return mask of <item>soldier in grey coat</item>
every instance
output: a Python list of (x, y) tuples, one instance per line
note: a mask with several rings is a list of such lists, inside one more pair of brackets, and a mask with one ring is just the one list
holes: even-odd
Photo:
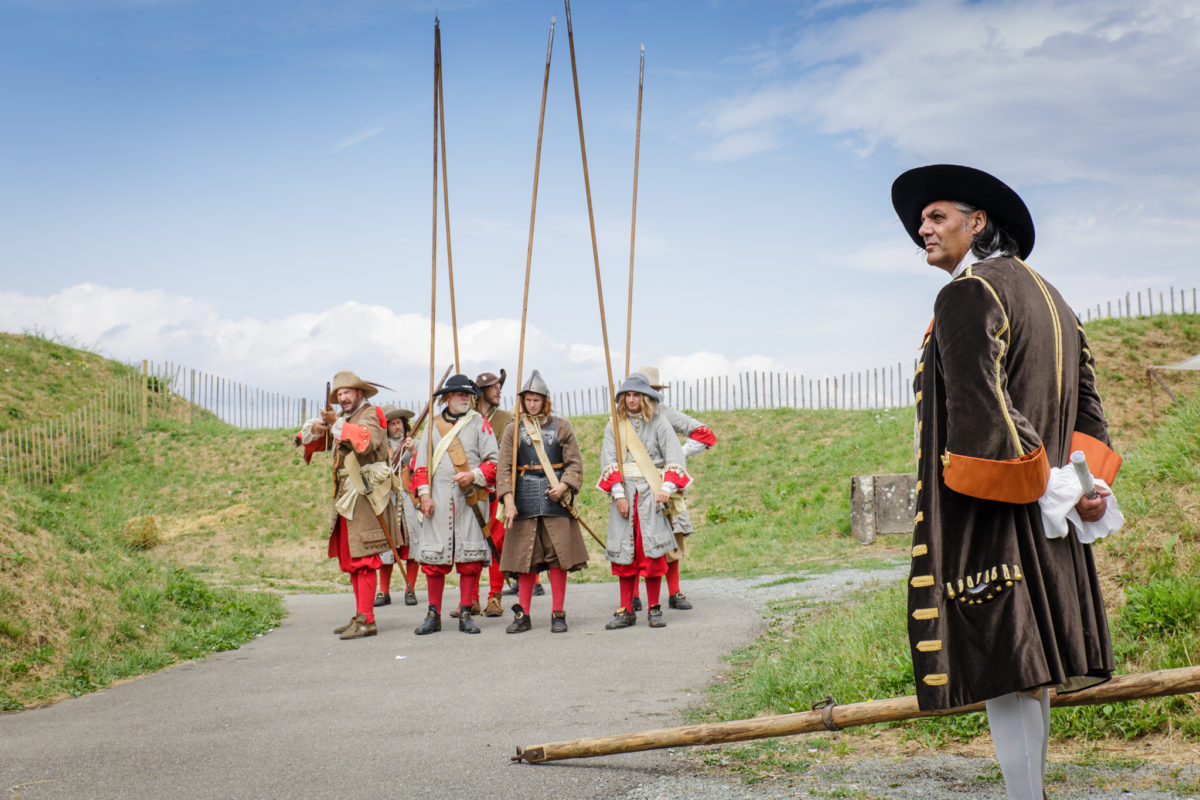
[(453, 568), (460, 577), (460, 605), (459, 630), (466, 633), (479, 633), (480, 629), (471, 618), (471, 606), (483, 567), (490, 562), (491, 554), (485, 532), (488, 525), (488, 484), (495, 480), (497, 448), (496, 439), (487, 421), (470, 407), (470, 398), (478, 395), (478, 390), (466, 375), (453, 375), (435, 395), (446, 405), (430, 421), (417, 447), (413, 484), (420, 501), (422, 518), (416, 537), (416, 556), (426, 577), (429, 603), (426, 619), (414, 632), (421, 636), (441, 629), (440, 616), (445, 577)]
[[(689, 610), (694, 607), (681, 590), (680, 579), (680, 562), (686, 554), (686, 540), (694, 531), (684, 497), (680, 496), (677, 503), (673, 503), (671, 517), (677, 547), (667, 556), (668, 568), (666, 576), (668, 591), (668, 604), (671, 609)], [(716, 444), (715, 434), (707, 425), (662, 401), (659, 405), (659, 412), (667, 419), (675, 433), (684, 437), (683, 451), (685, 458), (703, 453)], [(668, 387), (660, 382), (658, 368), (651, 366), (643, 366), (638, 370), (646, 376), (652, 388), (662, 393)], [(641, 603), (635, 588), (635, 608)]]
[(666, 554), (675, 548), (674, 534), (666, 510), (670, 498), (690, 483), (681, 446), (668, 421), (656, 411), (661, 396), (641, 373), (633, 373), (623, 382), (616, 395), (615, 405), (623, 454), (618, 458), (612, 422), (606, 426), (601, 457), (602, 472), (597, 487), (612, 496), (606, 550), (614, 574), (620, 578), (621, 605), (605, 628), (616, 629), (632, 626), (636, 621), (633, 603), (638, 577), (646, 579), (648, 605), (648, 622), (651, 627), (665, 627), (659, 600), (662, 578), (667, 572)]

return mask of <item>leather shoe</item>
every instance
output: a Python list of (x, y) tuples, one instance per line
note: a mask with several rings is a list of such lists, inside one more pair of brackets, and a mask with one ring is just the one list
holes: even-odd
[(391, 604), (390, 593), (377, 592), (374, 601), (374, 607), (379, 607), (389, 605)]
[(442, 627), (440, 616), (435, 606), (431, 604), (428, 608), (427, 614), (425, 620), (413, 631), (417, 635), (425, 635), (440, 631)]
[(567, 632), (568, 628), (565, 616), (565, 611), (554, 611), (552, 614), (551, 633), (556, 633)]
[(669, 597), (668, 603), (670, 608), (681, 610), (689, 610), (693, 608), (693, 605), (682, 592), (677, 592)]
[(530, 617), (524, 611), (520, 603), (512, 605), (514, 620), (506, 629), (506, 633), (513, 634), (526, 632), (531, 630), (532, 625)]
[(666, 627), (666, 623), (664, 620), (661, 605), (654, 605), (649, 608), (647, 615), (649, 627), (656, 628)]
[[(480, 604), (476, 602), (469, 607), (470, 613), (479, 614), (481, 610)], [(460, 615), (460, 608), (457, 607), (449, 612), (449, 617), (458, 618)]]
[(499, 594), (489, 596), (486, 608), (483, 613), (485, 617), (498, 617), (503, 616), (503, 610)]
[(405, 590), (404, 599), (405, 606), (413, 606), (419, 604), (414, 589), (410, 588)]
[(343, 640), (348, 640), (377, 635), (377, 628), (375, 622), (365, 623), (367, 622), (360, 622), (356, 620), (354, 626), (343, 632), (339, 638)]
[(628, 612), (623, 608), (618, 608), (610, 622), (605, 625), (605, 630), (612, 630), (626, 628), (636, 624), (636, 614), (632, 612)]
[(513, 581), (513, 582), (505, 586), (502, 591), (502, 595), (507, 596), (516, 596), (519, 590), (517, 581)]
[(633, 598), (632, 605), (633, 611), (636, 612), (643, 610), (643, 605), (640, 596), (636, 596)]
[(460, 610), (458, 621), (458, 625), (460, 632), (471, 634), (477, 634), (481, 633), (481, 629), (471, 620), (472, 610), (471, 606), (463, 606)]
[(334, 629), (332, 633), (340, 635), (353, 627), (360, 622), (365, 623), (365, 615), (360, 614), (354, 616), (345, 624)]
[(541, 583), (535, 583), (533, 592), (533, 596), (545, 596), (545, 591)]

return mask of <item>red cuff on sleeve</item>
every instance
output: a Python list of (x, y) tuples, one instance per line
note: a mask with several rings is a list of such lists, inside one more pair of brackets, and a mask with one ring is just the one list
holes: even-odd
[(619, 470), (613, 470), (596, 485), (602, 491), (607, 492), (611, 492), (612, 487), (616, 484), (622, 482), (623, 476)]
[(689, 438), (710, 447), (714, 446), (717, 440), (712, 430), (706, 426), (700, 426), (690, 434)]
[(429, 481), (427, 468), (422, 467), (415, 470), (412, 474), (412, 478), (409, 485), (414, 494), (419, 487), (429, 485)]
[(1049, 480), (1050, 468), (1043, 446), (1039, 445), (1035, 451), (1019, 458), (1004, 460), (994, 460), (975, 458), (954, 454), (947, 450), (943, 456), (943, 478), (947, 487), (962, 494), (982, 499), (1021, 504), (1035, 502), (1044, 494)]
[(343, 423), (341, 434), (339, 441), (349, 441), (355, 450), (360, 453), (364, 452), (370, 446), (370, 431), (364, 426), (351, 423)]
[(1087, 460), (1089, 468), (1094, 476), (1103, 480), (1111, 487), (1124, 459), (1101, 440), (1076, 430), (1071, 437), (1071, 452), (1078, 450), (1083, 452)]
[(673, 470), (666, 470), (663, 477), (664, 481), (673, 483), (679, 489), (685, 488), (691, 481), (690, 477), (686, 474), (681, 474)]
[(497, 471), (497, 464), (493, 461), (485, 461), (480, 464), (480, 470), (484, 477), (487, 484), (494, 485)]
[(303, 456), (306, 464), (310, 464), (314, 454), (325, 450), (325, 437), (322, 436), (307, 444), (302, 443), (302, 433), (298, 431), (295, 435), (295, 443), (299, 446), (303, 446)]
[(375, 406), (376, 415), (381, 427), (386, 431), (388, 426), (387, 416), (381, 407)]

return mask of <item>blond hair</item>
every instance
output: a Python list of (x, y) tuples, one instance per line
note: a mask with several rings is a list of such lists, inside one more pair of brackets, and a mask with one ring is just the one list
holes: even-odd
[[(643, 394), (640, 415), (643, 419), (648, 422), (655, 416), (657, 408), (657, 402), (648, 396)], [(624, 396), (628, 392), (620, 392), (616, 398), (616, 413), (619, 419), (627, 419), (629, 413), (624, 400)]]

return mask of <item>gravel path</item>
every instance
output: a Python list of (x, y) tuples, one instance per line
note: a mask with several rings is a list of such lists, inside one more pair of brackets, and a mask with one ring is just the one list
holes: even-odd
[[(994, 759), (932, 754), (914, 757), (827, 756), (808, 772), (783, 781), (765, 780), (749, 784), (721, 775), (703, 774), (705, 756), (712, 756), (719, 748), (701, 747), (671, 751), (673, 768), (623, 794), (625, 800), (785, 800), (808, 798), (850, 798), (861, 800), (1004, 800), (1005, 794)], [(1052, 744), (1046, 791), (1053, 800), (1200, 800), (1200, 767), (1133, 764), (1123, 768), (1055, 763)], [(740, 579), (711, 578), (687, 581), (688, 592), (740, 598), (765, 613), (772, 603), (792, 599), (826, 600), (873, 583), (902, 579), (909, 569), (906, 562), (881, 570), (844, 570), (822, 573)], [(836, 737), (840, 734), (821, 733), (821, 737)]]

